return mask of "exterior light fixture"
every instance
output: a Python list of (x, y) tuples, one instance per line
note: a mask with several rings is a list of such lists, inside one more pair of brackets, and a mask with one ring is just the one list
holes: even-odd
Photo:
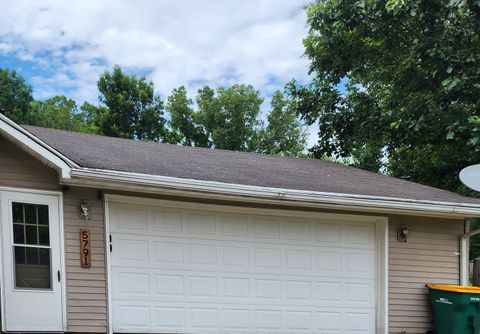
[(397, 230), (397, 241), (400, 242), (407, 242), (407, 238), (409, 234), (410, 230), (408, 226), (405, 225), (400, 227)]
[(89, 220), (90, 212), (89, 208), (88, 203), (86, 200), (82, 200), (80, 204), (80, 217), (85, 220)]

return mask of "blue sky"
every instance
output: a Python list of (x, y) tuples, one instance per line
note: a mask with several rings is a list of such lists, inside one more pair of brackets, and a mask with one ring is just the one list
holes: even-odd
[[(33, 88), (35, 98), (43, 99), (56, 95), (64, 94), (76, 100), (80, 105), (83, 101), (96, 102), (98, 95), (96, 83), (99, 74), (117, 64), (130, 73), (145, 75), (154, 82), (157, 92), (164, 98), (174, 88), (184, 84), (192, 96), (200, 86), (207, 84), (214, 87), (231, 85), (237, 83), (251, 84), (262, 92), (263, 96), (268, 99), (275, 90), (283, 88), (284, 84), (293, 78), (302, 81), (307, 81), (308, 60), (302, 58), (303, 50), (302, 40), (307, 31), (303, 6), (309, 1), (287, 0), (143, 0), (137, 1), (115, 0), (28, 1), (18, 0), (3, 0), (0, 24), (0, 67), (15, 68)], [(310, 144), (316, 140), (316, 128), (311, 128)]]

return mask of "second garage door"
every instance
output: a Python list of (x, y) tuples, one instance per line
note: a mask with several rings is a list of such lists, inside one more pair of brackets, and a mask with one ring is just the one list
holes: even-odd
[(326, 215), (297, 217), (274, 211), (251, 214), (252, 210), (211, 207), (190, 206), (186, 204), (136, 205), (110, 201), (108, 210), (112, 249), (110, 256), (110, 272), (113, 331), (117, 332), (198, 333), (375, 333), (376, 315), (376, 224), (355, 217)]

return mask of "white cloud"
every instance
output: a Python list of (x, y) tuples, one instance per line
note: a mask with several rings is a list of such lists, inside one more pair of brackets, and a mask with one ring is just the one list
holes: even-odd
[[(239, 0), (159, 1), (154, 0), (134, 1), (37, 1), (7, 0), (2, 3), (2, 20), (0, 24), (0, 52), (15, 53), (20, 60), (37, 60), (39, 65), (61, 73), (59, 84), (65, 84), (64, 75), (72, 81), (71, 85), (78, 86), (78, 98), (92, 100), (92, 96), (81, 96), (80, 92), (90, 94), (100, 72), (118, 63), (126, 69), (146, 71), (153, 80), (159, 93), (166, 96), (172, 88), (183, 84), (194, 89), (201, 83), (216, 86), (241, 82), (253, 84), (267, 95), (292, 78), (305, 79), (307, 70), (306, 60), (302, 59), (303, 47), (301, 41), (306, 32), (305, 23), (305, 14), (302, 8), (306, 1), (250, 0)], [(47, 59), (44, 52), (49, 52)]]
[(266, 97), (292, 79), (307, 80), (307, 61), (302, 58), (303, 50), (302, 39), (306, 33), (306, 20), (303, 6), (310, 0), (142, 0), (138, 1), (116, 0), (84, 0), (56, 1), (3, 0), (0, 24), (0, 53), (8, 54), (21, 60), (34, 62), (35, 66), (52, 74), (48, 78), (36, 77), (31, 79), (37, 97), (42, 98), (67, 92), (80, 103), (84, 101), (97, 102), (96, 81), (100, 73), (116, 64), (133, 73), (146, 73), (154, 82), (157, 92), (165, 97), (175, 87), (185, 84), (192, 96), (201, 85), (208, 84), (212, 86), (229, 85), (236, 83), (252, 84)]

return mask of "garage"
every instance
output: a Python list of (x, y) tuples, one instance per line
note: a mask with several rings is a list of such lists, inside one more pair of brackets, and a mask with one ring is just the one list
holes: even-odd
[(136, 333), (333, 333), (376, 333), (381, 328), (385, 311), (377, 307), (385, 289), (385, 222), (378, 218), (360, 216), (326, 214), (232, 207), (153, 200), (141, 200), (131, 201), (113, 196), (107, 200), (107, 217), (109, 233), (109, 306), (113, 332)]

